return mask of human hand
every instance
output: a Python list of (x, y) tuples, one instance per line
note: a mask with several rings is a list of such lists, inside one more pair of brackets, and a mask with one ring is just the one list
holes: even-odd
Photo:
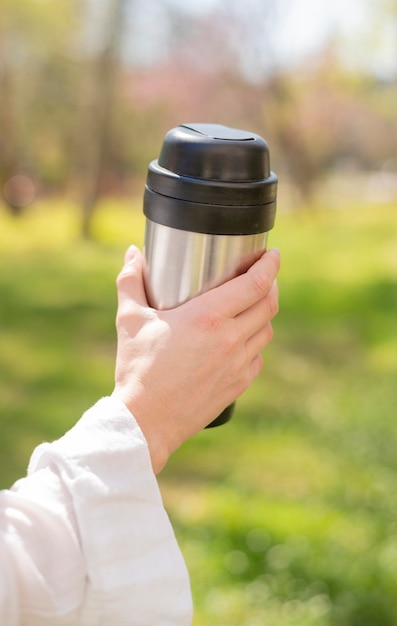
[(278, 250), (269, 250), (245, 273), (173, 309), (161, 311), (148, 307), (143, 280), (143, 258), (139, 250), (132, 246), (127, 252), (124, 266), (117, 280), (119, 302), (116, 323), (118, 339), (114, 395), (126, 405), (137, 421), (147, 441), (155, 474), (161, 471), (170, 456), (183, 442), (209, 424), (230, 404), (243, 393), (260, 372), (263, 366), (261, 351), (270, 342), (273, 333), (270, 321), (278, 312), (278, 295), (276, 279), (280, 264)]

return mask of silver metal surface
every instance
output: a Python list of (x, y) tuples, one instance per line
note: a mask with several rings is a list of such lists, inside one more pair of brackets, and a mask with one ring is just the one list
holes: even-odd
[(144, 277), (147, 294), (150, 305), (158, 309), (173, 308), (200, 293), (218, 285), (247, 270), (266, 248), (267, 233), (251, 235), (211, 235), (179, 230), (146, 220), (145, 243), (144, 249), (145, 259)]

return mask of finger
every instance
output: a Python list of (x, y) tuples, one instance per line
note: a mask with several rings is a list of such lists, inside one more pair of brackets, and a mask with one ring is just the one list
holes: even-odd
[(126, 264), (134, 258), (136, 254), (139, 254), (139, 249), (134, 245), (130, 245), (125, 254), (124, 261), (124, 265)]
[(205, 293), (201, 296), (203, 299), (207, 298), (209, 307), (218, 311), (218, 313), (227, 317), (235, 317), (255, 304), (269, 294), (280, 267), (280, 256), (279, 251), (275, 249), (271, 249), (263, 254), (261, 258), (245, 273)]
[(261, 371), (263, 367), (263, 359), (262, 355), (259, 353), (255, 355), (255, 356), (251, 362), (250, 366), (250, 370), (251, 382), (256, 378), (257, 378)]
[(253, 335), (266, 325), (271, 320), (277, 315), (279, 309), (278, 300), (278, 290), (277, 281), (275, 280), (269, 293), (267, 296), (252, 306), (241, 313), (236, 318), (240, 334), (247, 339)]
[(278, 282), (277, 278), (276, 278), (273, 283), (271, 291), (269, 295), (273, 298), (275, 304), (276, 314), (278, 313), (279, 305), (279, 291)]
[(271, 341), (273, 337), (273, 327), (270, 321), (265, 326), (247, 340), (246, 345), (246, 350), (247, 358), (251, 359), (255, 357), (255, 355), (260, 354), (264, 349)]
[(132, 245), (127, 251), (125, 257), (125, 263), (117, 279), (117, 285), (119, 305), (119, 309), (125, 306), (131, 307), (134, 304), (145, 307), (148, 306), (143, 279), (143, 258), (139, 249)]

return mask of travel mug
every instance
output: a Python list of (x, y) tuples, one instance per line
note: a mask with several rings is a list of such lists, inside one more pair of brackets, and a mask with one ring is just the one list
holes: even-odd
[[(158, 160), (150, 162), (145, 189), (143, 210), (146, 217), (144, 253), (145, 260), (144, 279), (149, 304), (158, 309), (172, 308), (209, 289), (247, 270), (266, 248), (267, 235), (274, 225), (276, 210), (277, 177), (270, 169), (269, 149), (264, 139), (253, 133), (216, 124), (190, 123), (171, 129), (165, 136)], [(210, 426), (221, 425), (230, 419), (234, 405), (229, 405)]]

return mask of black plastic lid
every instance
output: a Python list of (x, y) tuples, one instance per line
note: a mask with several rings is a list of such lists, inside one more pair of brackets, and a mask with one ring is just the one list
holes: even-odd
[(213, 234), (250, 234), (268, 231), (273, 227), (276, 207), (277, 177), (270, 170), (269, 149), (264, 139), (253, 133), (220, 125), (195, 123), (181, 125), (169, 131), (165, 136), (159, 159), (150, 163), (144, 197), (144, 214), (152, 221), (176, 228)]

